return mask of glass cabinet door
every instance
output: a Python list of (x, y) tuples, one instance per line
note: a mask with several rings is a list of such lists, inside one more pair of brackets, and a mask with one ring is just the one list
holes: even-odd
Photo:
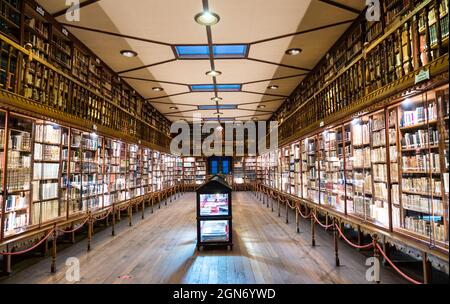
[(30, 214), (32, 166), (32, 141), (34, 125), (32, 120), (18, 115), (9, 114), (8, 129), (7, 168), (6, 192), (5, 197), (6, 202), (4, 212), (4, 236), (7, 236), (24, 231), (28, 225), (37, 223), (31, 223)]
[(313, 202), (319, 204), (320, 200), (319, 189), (319, 164), (316, 138), (312, 138), (308, 139), (305, 139), (306, 157), (306, 173), (307, 171), (306, 177), (307, 181), (306, 186), (307, 191), (306, 193), (307, 197), (306, 198)]
[(346, 197), (345, 198), (346, 203), (345, 208), (346, 213), (354, 213), (354, 204), (353, 200), (354, 196), (354, 190), (353, 183), (354, 185), (353, 174), (353, 163), (354, 161), (352, 144), (351, 137), (352, 139), (351, 128), (351, 124), (345, 124), (343, 127), (343, 135), (342, 144), (344, 156), (343, 157), (345, 164), (344, 169), (345, 185), (345, 189), (344, 189)]
[(65, 159), (63, 159), (63, 172), (68, 178), (68, 193), (69, 215), (87, 210), (83, 207), (81, 195), (82, 193), (82, 188), (81, 183), (82, 179), (81, 175), (82, 171), (81, 165), (82, 157), (82, 143), (81, 145), (82, 137), (81, 132), (75, 129), (71, 129), (70, 134), (69, 145), (63, 145), (63, 150), (69, 151), (62, 154), (65, 155)]
[(99, 190), (101, 189), (102, 183), (99, 185), (99, 180), (101, 173), (100, 171), (102, 162), (102, 151), (100, 143), (103, 139), (94, 133), (83, 133), (82, 136), (82, 196), (83, 210), (94, 210), (100, 208), (101, 204)]
[(351, 142), (352, 149), (351, 153), (353, 158), (352, 171), (353, 191), (353, 208), (348, 208), (348, 213), (355, 215), (364, 219), (370, 214), (370, 207), (372, 199), (372, 183), (370, 147), (370, 120), (368, 116), (362, 118), (354, 119), (351, 126), (352, 144)]
[(321, 171), (323, 172), (324, 180), (321, 184), (321, 190), (324, 194), (324, 198), (323, 203), (341, 212), (345, 212), (345, 190), (344, 167), (344, 158), (342, 134), (342, 127), (323, 132), (322, 137), (324, 142), (323, 147), (323, 167), (321, 167)]
[(42, 223), (62, 217), (66, 217), (66, 200), (65, 193), (61, 190), (59, 181), (63, 176), (60, 170), (62, 143), (62, 135), (68, 133), (68, 129), (62, 127), (56, 124), (43, 121), (37, 121), (35, 127), (33, 178), (33, 195), (32, 218), (32, 223)]
[[(6, 113), (2, 111), (0, 111), (0, 230), (3, 216), (3, 190), (4, 174), (6, 174), (4, 161), (5, 159), (5, 150), (6, 134), (5, 130), (6, 124), (5, 118), (6, 120)], [(1, 236), (3, 231), (1, 231), (0, 234), (0, 238), (1, 240)]]
[[(400, 210), (393, 212), (393, 216), (399, 216), (400, 220), (394, 220), (394, 226), (408, 233), (412, 233), (425, 240), (432, 241), (443, 227), (444, 208), (442, 202), (440, 157), (439, 153), (440, 135), (438, 129), (437, 102), (432, 91), (424, 94), (403, 100), (397, 108), (397, 136), (399, 159), (399, 166)], [(390, 111), (393, 116), (396, 112)]]

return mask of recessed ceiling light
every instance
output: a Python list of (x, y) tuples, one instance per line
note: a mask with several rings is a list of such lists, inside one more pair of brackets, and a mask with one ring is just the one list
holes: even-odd
[(259, 105), (258, 108), (265, 108), (267, 106), (263, 105)]
[(220, 97), (214, 97), (212, 98), (211, 99), (211, 100), (216, 102), (224, 100)]
[(285, 53), (288, 55), (294, 56), (299, 54), (303, 51), (299, 48), (290, 48), (292, 49), (288, 49)]
[(212, 70), (205, 73), (207, 74), (205, 75), (213, 77), (220, 76), (222, 73), (223, 72)]
[(195, 16), (195, 21), (200, 24), (202, 25), (209, 26), (217, 24), (220, 20), (219, 14), (218, 16), (217, 14), (207, 11), (205, 11), (200, 13)]
[(153, 87), (152, 90), (158, 92), (165, 90), (164, 89), (160, 87)]
[(178, 107), (170, 107), (171, 110), (178, 110)]
[(280, 87), (277, 85), (272, 85), (268, 87), (268, 89), (272, 90), (276, 90)]
[(138, 54), (135, 52), (131, 50), (123, 50), (119, 53), (125, 57), (132, 58), (132, 57), (136, 57)]

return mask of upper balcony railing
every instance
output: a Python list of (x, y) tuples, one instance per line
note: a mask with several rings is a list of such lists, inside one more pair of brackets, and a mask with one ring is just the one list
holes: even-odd
[[(373, 101), (388, 87), (397, 87), (407, 79), (414, 85), (414, 76), (418, 71), (423, 70), (426, 78), (430, 77), (430, 70), (437, 62), (443, 72), (448, 69), (448, 38), (449, 34), (448, 23), (448, 0), (434, 0), (418, 1), (410, 0), (404, 8), (399, 4), (401, 9), (395, 19), (390, 18), (388, 25), (386, 16), (379, 22), (367, 22), (363, 13), (359, 18), (300, 85), (278, 112), (272, 117), (280, 122), (279, 135), (282, 142), (287, 141), (294, 136), (300, 135), (299, 130), (306, 132), (310, 126), (315, 126), (319, 123), (336, 117), (340, 114), (353, 112), (358, 110), (356, 106), (361, 105), (365, 101)], [(382, 1), (385, 16), (386, 9), (396, 5), (396, 1)]]
[(74, 121), (78, 119), (83, 125), (103, 127), (113, 132), (118, 136), (122, 134), (126, 136), (147, 142), (153, 147), (157, 147), (167, 150), (170, 144), (170, 136), (164, 133), (153, 125), (141, 118), (136, 113), (140, 113), (142, 109), (138, 109), (135, 114), (130, 112), (77, 79), (54, 66), (34, 53), (31, 45), (22, 47), (4, 35), (0, 33), (1, 58), (0, 81), (0, 92), (3, 96), (2, 103), (13, 102), (13, 106), (31, 108), (48, 110), (48, 115), (54, 119), (63, 119), (69, 117)]

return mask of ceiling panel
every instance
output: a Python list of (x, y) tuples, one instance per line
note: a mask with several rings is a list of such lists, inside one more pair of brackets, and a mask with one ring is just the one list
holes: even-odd
[[(300, 66), (308, 69), (312, 69), (322, 57), (316, 54), (324, 54), (328, 51), (347, 28), (348, 28), (349, 24), (344, 24), (320, 30), (319, 32), (311, 32), (296, 36), (279, 39), (253, 45), (250, 50), (250, 57), (262, 59), (278, 57), (278, 61), (287, 65)], [(299, 55), (293, 56), (286, 55), (284, 51), (290, 48), (299, 48), (303, 50)]]
[(309, 0), (286, 0), (278, 1), (256, 0), (247, 1), (237, 0), (210, 0), (210, 10), (218, 13), (221, 17), (221, 22), (214, 26), (212, 33), (214, 41), (224, 43), (249, 42), (270, 37), (281, 35), (295, 31), (303, 17), (311, 1)]
[[(194, 22), (194, 16), (203, 10), (203, 3), (208, 4), (210, 10), (220, 15), (220, 22), (211, 27), (212, 43), (250, 43), (249, 58), (237, 59), (214, 59), (215, 69), (223, 72), (217, 79), (217, 83), (234, 83), (243, 84), (242, 90), (250, 92), (217, 92), (224, 99), (218, 104), (236, 104), (243, 108), (234, 110), (221, 110), (225, 116), (247, 119), (256, 116), (261, 119), (268, 119), (273, 111), (277, 110), (287, 96), (292, 93), (309, 69), (313, 68), (351, 23), (334, 26), (329, 25), (355, 19), (358, 14), (347, 9), (318, 0), (281, 0), (277, 1), (257, 0), (145, 0), (118, 1), (114, 0), (102, 0), (81, 8), (81, 21), (68, 24), (63, 15), (58, 18), (75, 35), (115, 71), (120, 73), (132, 87), (163, 113), (180, 112), (167, 118), (175, 121), (178, 116), (192, 119), (192, 113), (200, 112), (205, 116), (213, 115), (216, 111), (196, 111), (197, 105), (215, 105), (211, 98), (215, 96), (214, 92), (189, 92), (188, 84), (213, 84), (213, 78), (204, 74), (211, 69), (211, 60), (176, 60), (173, 50), (174, 44), (208, 44), (206, 27)], [(65, 0), (39, 0), (40, 4), (53, 13), (64, 9)], [(364, 10), (364, 1), (355, 0), (333, 2), (359, 10)], [(120, 55), (120, 50), (131, 49), (138, 53), (137, 58), (126, 58)], [(287, 56), (285, 50), (296, 46), (304, 51), (298, 56)], [(267, 90), (268, 85), (279, 85), (279, 90)], [(151, 89), (158, 86), (164, 88), (164, 92), (156, 92)], [(265, 109), (257, 108), (264, 103)], [(102, 33), (98, 31), (106, 31), (114, 34)], [(169, 109), (175, 106), (179, 109)]]
[(121, 76), (134, 77), (148, 79), (155, 79), (163, 81), (168, 81), (187, 84), (211, 84), (213, 79), (205, 74), (205, 73), (212, 69), (208, 60), (180, 60), (178, 61), (170, 62), (163, 64), (121, 74)]
[(221, 71), (223, 74), (217, 78), (219, 83), (243, 83), (269, 79), (276, 77), (283, 77), (296, 75), (300, 73), (304, 73), (305, 71), (284, 67), (280, 67), (276, 65), (246, 60), (215, 60), (217, 70)]

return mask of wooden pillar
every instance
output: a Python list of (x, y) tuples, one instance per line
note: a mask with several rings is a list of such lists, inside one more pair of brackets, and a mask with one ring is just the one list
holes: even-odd
[[(360, 247), (362, 245), (363, 239), (363, 235), (361, 231), (360, 227), (358, 224), (357, 231), (357, 243)], [(361, 249), (359, 248), (356, 250), (361, 251)]]
[(45, 257), (48, 251), (48, 239), (44, 241), (44, 243), (41, 248), (41, 256), (44, 257)]
[[(383, 250), (388, 258), (390, 257), (390, 248), (391, 250), (389, 243), (386, 242), (386, 238), (387, 237), (383, 236)], [(382, 265), (385, 266), (388, 264), (388, 263), (384, 257), (383, 258)]]
[(91, 243), (93, 232), (93, 224), (91, 215), (89, 213), (88, 228), (88, 239), (87, 250), (90, 251), (91, 249)]
[(145, 199), (142, 199), (141, 205), (142, 211), (141, 219), (145, 219)]
[(287, 198), (285, 201), (285, 210), (286, 219), (285, 221), (287, 225), (289, 222), (289, 201)]
[(297, 233), (300, 233), (300, 227), (299, 223), (300, 225), (299, 212), (297, 208), (295, 209), (296, 217), (296, 229)]
[(128, 213), (129, 225), (131, 228), (132, 224), (132, 211), (133, 213), (132, 209), (132, 205), (130, 203), (130, 206), (128, 208)]
[(116, 216), (116, 210), (114, 206), (113, 205), (112, 216), (112, 236), (115, 236), (115, 232)]
[(158, 209), (161, 209), (161, 195), (162, 194), (158, 193)]
[(281, 197), (277, 196), (278, 206), (278, 217), (280, 217), (281, 216), (280, 211), (280, 198)]
[[(315, 221), (314, 216), (311, 216), (311, 239), (313, 248), (315, 245), (316, 247), (315, 232)], [(311, 210), (310, 212), (316, 212)]]
[(56, 273), (56, 264), (57, 246), (57, 235), (56, 224), (54, 227), (52, 244), (51, 257), (51, 274)]
[(271, 196), (271, 212), (274, 212), (274, 200)]
[(338, 249), (339, 235), (336, 225), (336, 218), (334, 218), (333, 221), (333, 228), (334, 238), (335, 256), (335, 264), (338, 268), (340, 266), (340, 262)]
[[(4, 255), (3, 257), (2, 270), (2, 274), (6, 275), (10, 275), (12, 273), (11, 262), (11, 255)], [(6, 247), (6, 251), (8, 252), (10, 251), (10, 247), (8, 244)]]
[(154, 211), (154, 195), (152, 195), (150, 199), (151, 207), (151, 212), (153, 215)]
[[(373, 255), (375, 259), (375, 260), (379, 262), (379, 260), (380, 254), (377, 246), (378, 242), (378, 237), (375, 233), (372, 237), (373, 239)], [(381, 282), (380, 281), (379, 278), (376, 282), (377, 284)]]
[(426, 252), (422, 252), (422, 256), (423, 274), (424, 284), (430, 284), (432, 280), (431, 264), (429, 260), (428, 259), (428, 255)]

